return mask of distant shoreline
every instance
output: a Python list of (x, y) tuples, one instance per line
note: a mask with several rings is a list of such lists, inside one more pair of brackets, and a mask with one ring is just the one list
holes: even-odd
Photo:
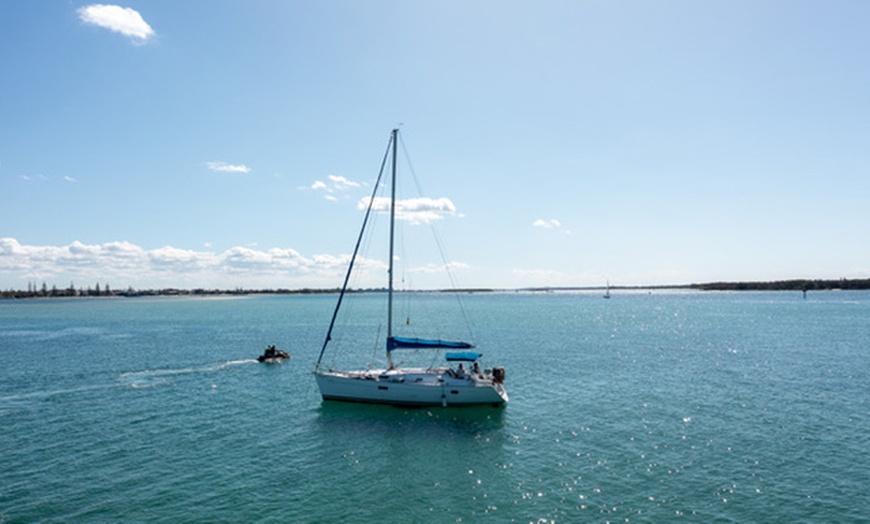
[[(610, 290), (644, 290), (667, 289), (682, 289), (706, 291), (802, 291), (825, 290), (865, 290), (870, 289), (870, 279), (793, 279), (795, 280), (767, 281), (716, 282), (696, 284), (651, 286), (611, 286)], [(554, 287), (526, 288), (522, 290), (537, 291), (605, 290), (603, 286), (596, 287)]]
[[(27, 290), (9, 290), (0, 292), (0, 299), (63, 298), (124, 297), (172, 296), (234, 296), (267, 294), (272, 295), (297, 295), (334, 294), (340, 292), (338, 288), (319, 289), (313, 288), (289, 289), (256, 289), (210, 290), (199, 288), (190, 290), (174, 288), (139, 290), (130, 289), (119, 291), (111, 289), (107, 284), (104, 288), (76, 289), (72, 287), (59, 290), (55, 287), (49, 289), (44, 285), (39, 290), (34, 286)], [(839, 279), (835, 280), (813, 279), (796, 279), (779, 281), (718, 282), (696, 284), (644, 286), (611, 286), (610, 290), (676, 290), (721, 291), (798, 291), (841, 290), (870, 290), (870, 279)], [(429, 292), (433, 293), (448, 292), (471, 293), (512, 292), (603, 291), (606, 287), (562, 286), (549, 286), (509, 289), (487, 288), (470, 288), (447, 290), (420, 290), (416, 292)], [(386, 292), (382, 288), (348, 290), (353, 293), (367, 293)]]

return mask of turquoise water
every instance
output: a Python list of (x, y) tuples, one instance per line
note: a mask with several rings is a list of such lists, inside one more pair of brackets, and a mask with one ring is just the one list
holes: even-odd
[[(335, 296), (263, 296), (233, 299), (146, 298), (0, 301), (0, 522), (140, 521), (351, 522), (833, 522), (870, 520), (870, 292), (776, 293), (655, 293), (619, 294), (606, 301), (597, 294), (475, 294), (464, 297), (474, 333), (487, 365), (505, 365), (511, 402), (506, 408), (412, 409), (322, 403), (311, 374), (334, 303)], [(278, 366), (253, 362), (266, 343), (290, 350), (294, 359)], [(374, 297), (355, 307), (374, 309)], [(446, 297), (423, 297), (436, 305)]]

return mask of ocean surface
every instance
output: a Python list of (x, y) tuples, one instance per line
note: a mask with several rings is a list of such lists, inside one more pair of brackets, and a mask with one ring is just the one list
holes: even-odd
[[(511, 402), (505, 407), (411, 409), (321, 402), (312, 374), (334, 305), (335, 295), (220, 298), (125, 298), (0, 301), (0, 523), (37, 522), (839, 522), (870, 521), (870, 292), (755, 292), (617, 292), (607, 301), (598, 293), (485, 293), (464, 295), (464, 304), (485, 366), (505, 366)], [(268, 343), (293, 353), (291, 362), (261, 365), (254, 360)], [(373, 294), (355, 307), (380, 312)], [(448, 297), (430, 294), (421, 298), (437, 304)]]

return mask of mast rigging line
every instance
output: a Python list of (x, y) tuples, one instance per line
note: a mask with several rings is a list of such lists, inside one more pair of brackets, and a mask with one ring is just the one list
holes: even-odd
[[(429, 226), (436, 244), (452, 290), (454, 294), (467, 330), (473, 342), (475, 339), (467, 313), (466, 309), (458, 292), (456, 292), (459, 288), (452, 270), (448, 261), (444, 247), (434, 223), (430, 221)], [(401, 145), (404, 156), (419, 196), (423, 196), (423, 190), (415, 171), (409, 154), (405, 146), (404, 137), (401, 137), (397, 134), (399, 145)]]
[(344, 297), (346, 293), (347, 288), (358, 253), (375, 200), (390, 153), (391, 146), (394, 146), (397, 134), (397, 130), (393, 130), (384, 155), (377, 180), (376, 180), (359, 235), (348, 268), (337, 303), (332, 316), (328, 331), (322, 346), (317, 363), (317, 367), (319, 367), (326, 348), (331, 339), (332, 331)]

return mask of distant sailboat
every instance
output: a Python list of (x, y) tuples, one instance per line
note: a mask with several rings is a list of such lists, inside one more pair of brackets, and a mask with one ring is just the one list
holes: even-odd
[(605, 293), (603, 297), (603, 298), (608, 299), (612, 298), (611, 297), (610, 290), (610, 285), (608, 280)]
[[(347, 290), (349, 281), (381, 181), (387, 159), (386, 155), (368, 206), (358, 240), (314, 372), (323, 400), (400, 405), (435, 406), (502, 405), (508, 402), (508, 395), (503, 385), (505, 377), (504, 368), (500, 367), (489, 370), (480, 370), (477, 362), (482, 354), (472, 351), (475, 346), (469, 342), (438, 340), (395, 336), (393, 332), (393, 314), (394, 236), (396, 212), (396, 161), (398, 129), (393, 129), (387, 151), (392, 159), (390, 210), (389, 263), (387, 297), (386, 352), (387, 366), (382, 369), (363, 369), (350, 371), (330, 369), (323, 363), (323, 356), (331, 340), (337, 317)], [(393, 352), (405, 349), (442, 350), (452, 351), (444, 354), (448, 365), (411, 368), (401, 368), (393, 361)], [(464, 369), (462, 363), (467, 364), (471, 369)], [(457, 368), (451, 367), (457, 362)], [(356, 345), (363, 346), (363, 341)]]

